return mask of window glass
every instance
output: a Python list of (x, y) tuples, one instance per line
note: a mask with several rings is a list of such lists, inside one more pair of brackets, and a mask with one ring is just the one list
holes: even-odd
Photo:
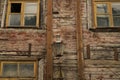
[(26, 27), (30, 27), (28, 26), (34, 27), (38, 27), (39, 25), (39, 17), (37, 16), (41, 13), (37, 13), (39, 12), (39, 8), (40, 8), (38, 4), (40, 2), (38, 0), (34, 0), (32, 3), (32, 0), (24, 1), (26, 0), (16, 0), (18, 1), (14, 0), (8, 0), (8, 6), (7, 7), (8, 9), (6, 17), (6, 26), (9, 27), (21, 27), (19, 26), (24, 27), (22, 26)]
[(107, 15), (98, 15), (97, 18), (97, 26), (100, 27), (108, 27), (109, 25), (109, 16)]
[(3, 71), (2, 72), (3, 76), (8, 77), (13, 77), (17, 76), (17, 64), (13, 63), (4, 63), (3, 66)]
[(35, 26), (36, 24), (36, 15), (25, 15), (24, 19), (25, 17), (25, 26)]
[(113, 3), (112, 6), (112, 13), (113, 15), (117, 15), (120, 16), (120, 3)]
[(8, 21), (10, 21), (9, 24), (10, 25), (14, 25), (12, 26), (16, 25), (20, 25), (20, 14), (11, 14), (9, 17), (10, 20)]
[(107, 8), (107, 4), (97, 4), (97, 13), (107, 13), (108, 12)]
[(32, 63), (26, 63), (28, 64), (24, 63), (20, 63), (20, 67), (19, 65), (20, 69), (19, 72), (20, 70), (20, 76), (23, 77), (34, 77), (34, 64)]
[(21, 11), (21, 3), (11, 3), (11, 13), (20, 13)]
[(120, 3), (113, 3), (112, 6), (112, 10), (113, 18), (114, 26), (120, 26)]
[(37, 3), (26, 3), (25, 6), (25, 13), (37, 13)]
[(114, 27), (115, 26), (120, 26), (120, 16), (113, 16)]

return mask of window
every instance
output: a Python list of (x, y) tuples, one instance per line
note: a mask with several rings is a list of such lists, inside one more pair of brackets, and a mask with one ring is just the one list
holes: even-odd
[(5, 80), (9, 78), (11, 80), (19, 80), (17, 79), (22, 80), (36, 80), (36, 76), (37, 72), (36, 69), (37, 65), (36, 67), (36, 62), (34, 61), (28, 62), (30, 61), (20, 62), (21, 61), (17, 62), (11, 62), (9, 61), (5, 62), (7, 61), (2, 61), (0, 64), (0, 77), (1, 75), (0, 80), (4, 79), (2, 80)]
[(16, 0), (18, 1), (13, 0), (9, 0), (8, 3), (8, 8), (7, 15), (6, 26), (9, 27), (38, 27), (39, 25), (39, 1), (41, 0), (34, 0), (33, 2), (30, 0)]
[(94, 7), (95, 21), (95, 27), (120, 27), (120, 1), (118, 2), (119, 1), (115, 2), (117, 1), (102, 0), (94, 0)]
[(25, 14), (24, 18), (25, 22), (24, 23), (26, 26), (33, 25), (33, 26), (36, 25), (36, 18), (37, 8), (36, 4), (37, 5), (36, 3), (26, 3), (25, 7), (25, 11), (24, 14)]

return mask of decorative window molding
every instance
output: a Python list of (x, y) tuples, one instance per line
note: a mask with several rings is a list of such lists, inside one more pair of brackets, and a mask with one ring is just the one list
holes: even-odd
[(39, 21), (40, 23), (39, 19), (40, 21), (39, 17), (40, 15), (39, 11), (40, 13), (40, 0), (16, 0), (18, 1), (12, 0), (8, 0), (8, 6), (7, 10), (6, 25), (8, 27), (24, 27), (22, 28), (27, 27), (35, 27), (39, 28), (39, 23), (40, 25)]

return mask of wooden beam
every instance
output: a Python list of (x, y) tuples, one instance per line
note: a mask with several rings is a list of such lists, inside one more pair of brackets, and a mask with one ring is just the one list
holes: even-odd
[(52, 54), (52, 2), (54, 1), (50, 0), (47, 0), (47, 22), (46, 20), (47, 26), (47, 40), (46, 38), (47, 44), (47, 50), (46, 63), (46, 73), (45, 76), (46, 74), (45, 78), (46, 76), (45, 80), (52, 80), (53, 74), (53, 67)]
[(90, 57), (90, 45), (87, 45), (86, 48), (87, 55), (87, 59), (90, 59), (91, 55)]
[(82, 5), (81, 0), (76, 0), (77, 7), (76, 10), (77, 14), (76, 12), (76, 25), (77, 39), (77, 51), (78, 65), (78, 75), (79, 79), (77, 80), (85, 80), (84, 77), (83, 70), (84, 72), (83, 68), (84, 69), (83, 61), (82, 48), (83, 50), (82, 39), (82, 20), (80, 19), (82, 19), (81, 15), (82, 17), (82, 12), (81, 3)]
[(31, 49), (32, 45), (33, 44), (29, 43), (28, 50), (28, 55), (30, 58), (31, 54)]
[(118, 55), (119, 57), (117, 50), (118, 52), (117, 48), (112, 49), (114, 50), (114, 60), (118, 61), (119, 59), (119, 58)]

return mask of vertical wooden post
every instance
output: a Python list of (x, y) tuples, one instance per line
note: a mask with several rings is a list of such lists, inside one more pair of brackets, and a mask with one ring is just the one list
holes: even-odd
[(91, 74), (89, 74), (89, 80), (91, 80)]
[(83, 71), (84, 67), (83, 64), (83, 60), (82, 49), (83, 49), (82, 46), (83, 48), (82, 41), (82, 22), (81, 17), (82, 19), (81, 15), (82, 17), (82, 8), (80, 7), (81, 5), (81, 0), (76, 0), (77, 7), (76, 12), (76, 25), (77, 39), (77, 49), (78, 63), (78, 74), (79, 80), (84, 80), (84, 76)]
[(32, 45), (33, 44), (29, 43), (28, 54), (29, 58), (31, 55), (31, 49)]
[(45, 80), (52, 80), (53, 74), (53, 63), (52, 56), (53, 58), (52, 53), (52, 2), (54, 1), (50, 0), (47, 0), (47, 22), (46, 20), (47, 28), (47, 40), (46, 38), (47, 44), (47, 49), (46, 62), (46, 76)]
[(86, 47), (87, 55), (87, 59), (90, 59), (90, 45), (87, 45)]
[(119, 60), (118, 57), (118, 53), (116, 48), (112, 49), (114, 50), (114, 60), (118, 61)]

